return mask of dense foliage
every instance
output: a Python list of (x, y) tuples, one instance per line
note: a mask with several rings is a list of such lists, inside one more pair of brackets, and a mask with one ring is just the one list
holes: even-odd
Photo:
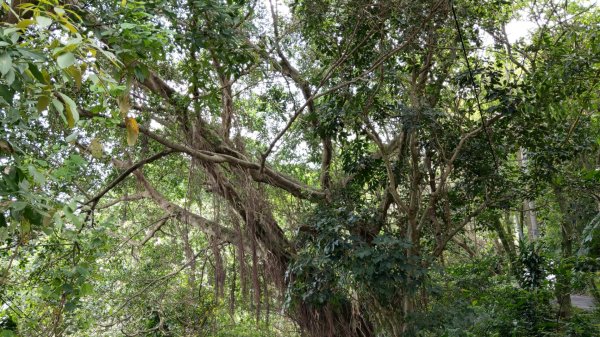
[(572, 303), (573, 294), (600, 301), (600, 11), (590, 1), (410, 0), (153, 0), (143, 1), (3, 0), (0, 46), (0, 336), (394, 336), (599, 336), (600, 309)]

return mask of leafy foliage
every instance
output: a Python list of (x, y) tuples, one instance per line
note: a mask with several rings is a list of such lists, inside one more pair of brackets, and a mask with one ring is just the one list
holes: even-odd
[[(597, 329), (598, 311), (582, 311), (572, 306), (571, 293), (599, 296), (600, 234), (600, 155), (598, 9), (582, 1), (440, 1), (302, 0), (292, 1), (204, 0), (92, 1), (22, 0), (2, 3), (0, 34), (0, 258), (0, 336), (317, 336), (321, 337), (428, 336), (593, 336)], [(536, 27), (516, 40), (512, 24), (527, 21)]]

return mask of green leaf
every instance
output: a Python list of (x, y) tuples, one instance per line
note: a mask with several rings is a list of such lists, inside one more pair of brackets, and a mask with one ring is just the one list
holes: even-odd
[(10, 39), (12, 43), (12, 44), (16, 44), (18, 41), (20, 37), (20, 34), (19, 34), (15, 32), (10, 35)]
[(148, 69), (145, 65), (139, 64), (134, 67), (134, 74), (138, 81), (143, 82), (145, 81), (149, 74), (149, 70)]
[(118, 59), (113, 53), (102, 49), (103, 48), (101, 48), (96, 49), (102, 53), (106, 58), (116, 66), (119, 67), (121, 66), (121, 62)]
[(62, 114), (64, 111), (64, 106), (60, 101), (56, 99), (52, 99), (52, 103), (54, 107), (55, 107), (58, 112)]
[(12, 85), (15, 80), (15, 72), (13, 68), (11, 68), (7, 74), (6, 73), (5, 80), (6, 82), (9, 86)]
[(75, 82), (77, 89), (80, 89), (82, 81), (82, 73), (78, 66), (71, 66), (66, 69), (66, 72), (72, 77)]
[(75, 141), (78, 137), (80, 132), (76, 131), (66, 137), (65, 141), (69, 143)]
[(39, 70), (33, 63), (29, 63), (29, 67), (28, 68), (31, 72), (35, 79), (36, 79), (41, 83), (46, 83), (46, 82), (43, 75)]
[(80, 288), (80, 295), (83, 296), (89, 295), (93, 293), (93, 287), (91, 284), (87, 283), (83, 283)]
[[(0, 212), (0, 242), (4, 242), (8, 237), (9, 235), (8, 230), (6, 227), (6, 220), (4, 214), (1, 214)], [(1, 225), (4, 224), (4, 226)]]
[(54, 9), (55, 13), (59, 15), (60, 16), (64, 15), (65, 14), (65, 10), (63, 8), (59, 7), (54, 7)]
[(65, 109), (68, 126), (72, 129), (78, 121), (79, 120), (79, 116), (76, 103), (68, 96), (64, 94), (59, 92), (59, 94), (63, 100), (66, 104)]
[(8, 104), (12, 104), (13, 100), (14, 94), (15, 93), (13, 89), (6, 85), (0, 84), (0, 97), (4, 98), (4, 99)]
[(69, 52), (58, 56), (57, 61), (58, 64), (61, 69), (67, 68), (75, 63), (75, 58), (73, 53)]
[(26, 20), (22, 20), (17, 23), (16, 26), (17, 27), (21, 29), (25, 29), (32, 24), (36, 22), (35, 21), (30, 19), (24, 19)]
[(52, 23), (52, 19), (42, 16), (37, 16), (36, 19), (36, 21), (39, 27), (41, 28), (45, 28), (51, 25)]
[(30, 174), (33, 178), (36, 183), (41, 186), (44, 185), (46, 180), (44, 175), (39, 171), (32, 165), (29, 165), (28, 168)]
[(24, 57), (29, 58), (33, 60), (43, 61), (47, 61), (45, 55), (37, 51), (29, 49), (21, 48), (16, 48), (17, 51)]
[(12, 68), (12, 60), (9, 54), (7, 53), (3, 53), (0, 57), (0, 72), (2, 75), (6, 75)]
[(5, 329), (1, 330), (0, 331), (0, 337), (15, 337), (17, 336), (14, 332), (9, 330), (3, 330)]
[(12, 28), (8, 28), (3, 30), (4, 37), (5, 36), (9, 36), (14, 33), (20, 30), (19, 28), (13, 27)]
[(15, 211), (19, 211), (25, 209), (23, 208), (27, 207), (28, 203), (21, 201), (16, 201), (11, 204), (11, 208)]

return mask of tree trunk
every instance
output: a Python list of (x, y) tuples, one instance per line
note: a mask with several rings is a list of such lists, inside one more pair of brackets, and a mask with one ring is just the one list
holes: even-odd
[[(515, 258), (515, 250), (512, 235), (506, 232), (504, 228), (500, 219), (496, 219), (493, 223), (494, 228), (497, 233), (500, 240), (503, 248), (506, 253), (509, 257), (510, 261), (513, 262)], [(504, 220), (508, 223), (510, 223), (509, 213), (507, 212)]]
[(335, 305), (331, 304), (327, 304), (321, 307), (315, 307), (308, 304), (300, 304), (298, 308), (293, 314), (296, 321), (300, 327), (305, 333), (303, 336), (318, 337), (375, 337), (375, 332), (373, 326), (367, 318), (354, 310), (349, 302), (345, 302)]
[[(573, 227), (569, 217), (570, 212), (567, 201), (561, 186), (555, 184), (553, 187), (558, 204), (562, 214), (561, 227), (561, 254), (563, 260), (572, 256), (572, 244)], [(556, 283), (555, 292), (559, 308), (558, 316), (561, 318), (568, 318), (571, 314), (571, 301), (570, 297), (571, 293), (571, 280), (570, 271), (566, 270), (561, 270), (556, 276)]]
[(535, 211), (535, 205), (534, 201), (530, 200), (525, 200), (523, 203), (524, 212), (524, 216), (528, 231), (528, 239), (530, 243), (537, 241), (539, 234), (537, 218)]
[(517, 212), (514, 216), (515, 224), (518, 237), (518, 241), (520, 242), (524, 240), (524, 235), (522, 219), (522, 212)]
[[(538, 239), (539, 233), (538, 227), (537, 216), (535, 212), (535, 205), (534, 201), (527, 198), (523, 202), (524, 221), (527, 225), (528, 231), (528, 238), (529, 242), (534, 242)], [(520, 148), (517, 154), (517, 158), (522, 170), (527, 172), (527, 161), (524, 149)]]

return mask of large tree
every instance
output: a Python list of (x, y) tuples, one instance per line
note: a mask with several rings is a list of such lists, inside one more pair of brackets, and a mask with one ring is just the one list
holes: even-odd
[[(227, 299), (232, 313), (240, 295), (258, 320), (269, 320), (272, 305), (284, 307), (303, 333), (313, 336), (373, 336), (381, 331), (397, 337), (417, 330), (416, 316), (427, 311), (427, 275), (431, 265), (444, 262), (446, 249), (451, 245), (474, 253), (461, 235), (466, 227), (482, 221), (492, 223), (509, 255), (515, 256), (512, 232), (494, 216), (536, 196), (520, 184), (525, 174), (512, 160), (518, 151), (538, 149), (540, 143), (522, 126), (535, 124), (557, 100), (530, 100), (546, 90), (540, 69), (553, 69), (553, 57), (563, 60), (562, 49), (546, 54), (539, 51), (548, 35), (560, 37), (564, 31), (547, 28), (560, 17), (556, 9), (529, 48), (510, 45), (504, 28), (520, 7), (499, 1), (297, 1), (285, 6), (274, 1), (16, 1), (5, 7), (0, 56), (2, 115), (6, 127), (1, 138), (4, 157), (1, 240), (8, 242), (6, 284), (31, 270), (11, 273), (12, 261), (26, 251), (36, 260), (29, 282), (41, 285), (38, 300), (52, 309), (37, 312), (39, 324), (24, 334), (41, 329), (59, 335), (74, 329), (74, 313), (86, 311), (85, 296), (94, 290), (89, 276), (111, 272), (116, 288), (104, 284), (98, 291), (108, 295), (96, 319), (109, 321), (94, 328), (126, 334), (198, 335), (206, 332), (201, 315), (214, 309), (198, 304), (209, 279), (216, 299)], [(185, 270), (187, 276), (166, 300), (155, 287)], [(494, 55), (479, 51), (484, 30), (495, 38)], [(577, 121), (563, 136), (565, 144), (580, 132)], [(167, 301), (192, 310), (177, 314), (165, 309)], [(576, 121), (589, 114), (590, 107), (582, 105)], [(129, 278), (132, 288), (121, 286)], [(572, 97), (579, 103), (587, 97)]]

